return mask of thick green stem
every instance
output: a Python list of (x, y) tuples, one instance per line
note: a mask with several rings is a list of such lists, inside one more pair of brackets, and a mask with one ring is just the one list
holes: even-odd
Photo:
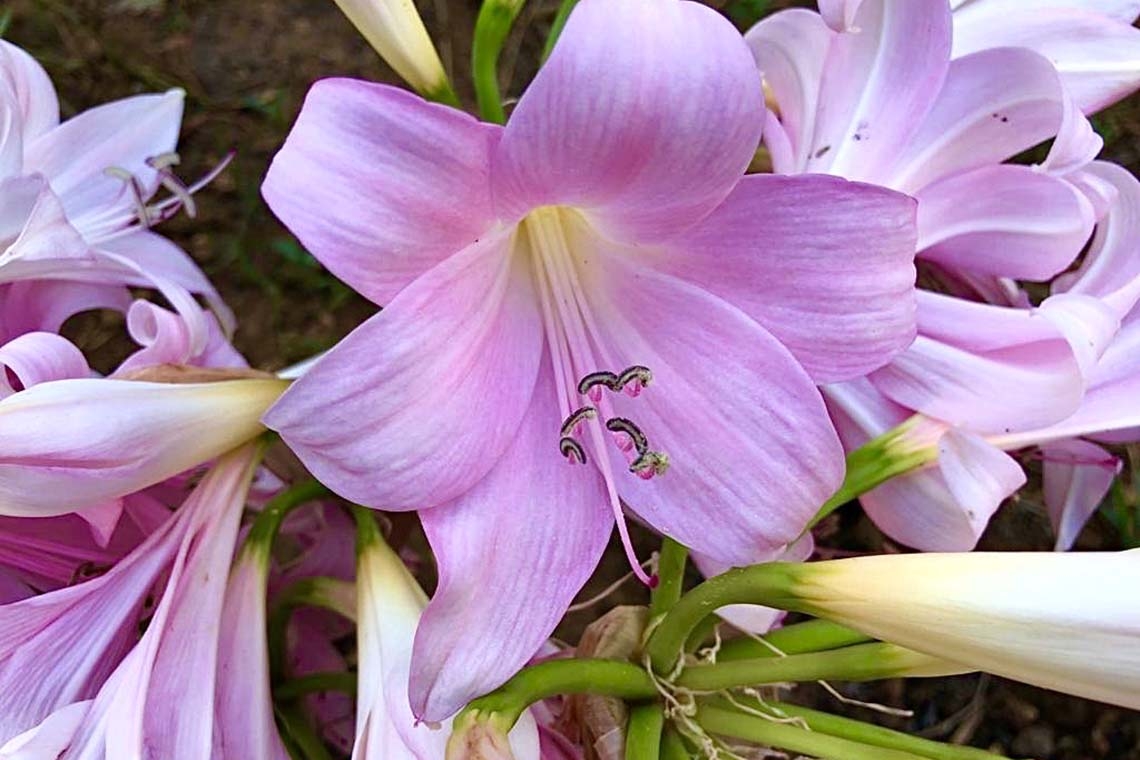
[(671, 726), (667, 726), (663, 733), (661, 745), (661, 752), (662, 760), (690, 760), (691, 756), (681, 736)]
[(540, 63), (544, 63), (549, 57), (571, 13), (579, 0), (561, 0), (558, 10), (554, 19), (540, 58)]
[(472, 51), (472, 72), (480, 116), (486, 121), (501, 124), (506, 121), (498, 78), (498, 60), (506, 39), (525, 0), (484, 0), (476, 21)]
[(498, 689), (471, 702), (462, 713), (496, 714), (504, 730), (509, 730), (529, 705), (555, 695), (587, 693), (611, 696), (630, 701), (647, 700), (658, 694), (653, 681), (645, 670), (631, 663), (618, 660), (577, 658), (547, 661), (523, 669)]
[(332, 756), (315, 730), (309, 723), (307, 718), (301, 709), (297, 706), (285, 707), (278, 706), (276, 710), (277, 720), (290, 753), (298, 760), (332, 760)]
[(637, 705), (631, 708), (626, 733), (625, 760), (659, 760), (664, 722), (664, 709), (658, 701)]
[(355, 674), (344, 672), (326, 672), (310, 674), (286, 681), (273, 690), (273, 695), (276, 700), (288, 701), (314, 693), (336, 691), (355, 696), (357, 687), (357, 678)]
[(762, 745), (808, 755), (825, 760), (925, 760), (922, 756), (907, 752), (870, 745), (808, 730), (791, 723), (781, 723), (761, 717), (721, 708), (703, 705), (698, 708), (696, 719), (701, 728), (710, 733), (740, 739)]
[[(773, 715), (800, 719), (813, 731), (880, 747), (907, 752), (932, 760), (1003, 760), (1000, 757), (981, 749), (941, 743), (893, 730), (787, 703), (769, 703), (762, 708)], [(718, 703), (718, 707), (726, 707)]]
[[(765, 657), (749, 660), (738, 660), (721, 664), (688, 666), (675, 681), (677, 686), (699, 692), (713, 692), (728, 689), (767, 684), (824, 680), (860, 681), (881, 679), (930, 672), (930, 666), (937, 661), (927, 656), (888, 643), (876, 642), (827, 651), (807, 653), (782, 657)], [(950, 667), (950, 672), (962, 672), (958, 667)]]
[(845, 478), (838, 491), (822, 506), (809, 524), (808, 530), (841, 506), (892, 478), (934, 461), (938, 455), (937, 447), (933, 441), (928, 443), (922, 438), (923, 425), (930, 422), (916, 415), (868, 442), (847, 455)]
[(733, 569), (707, 580), (683, 596), (658, 625), (651, 635), (646, 646), (654, 672), (669, 674), (678, 661), (687, 638), (701, 621), (721, 607), (737, 603), (761, 604), (789, 610), (796, 609), (797, 601), (790, 591), (794, 584), (790, 569), (796, 566), (785, 563), (774, 563)]
[(657, 564), (658, 586), (651, 592), (650, 616), (651, 620), (669, 611), (681, 597), (688, 554), (688, 548), (666, 536), (663, 541)]
[(762, 637), (769, 646), (752, 637), (743, 637), (723, 644), (716, 657), (717, 663), (766, 657), (774, 657), (781, 653), (788, 655), (829, 650), (867, 642), (873, 639), (858, 631), (826, 620), (810, 620), (776, 629)]
[(308, 502), (329, 495), (329, 490), (317, 480), (308, 480), (290, 487), (283, 491), (266, 503), (251, 526), (246, 541), (246, 545), (261, 544), (271, 544), (275, 538), (282, 522), (292, 510)]

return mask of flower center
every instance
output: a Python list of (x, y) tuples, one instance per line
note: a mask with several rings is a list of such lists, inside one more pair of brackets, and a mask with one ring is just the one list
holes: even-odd
[(639, 364), (623, 368), (607, 347), (580, 276), (580, 256), (597, 247), (585, 245), (591, 232), (582, 214), (564, 207), (541, 207), (530, 212), (520, 225), (520, 243), (528, 247), (540, 299), (546, 339), (555, 376), (559, 407), (563, 421), (557, 441), (560, 452), (572, 464), (583, 464), (592, 459), (603, 477), (622, 543), (635, 574), (650, 586), (657, 581), (645, 573), (633, 549), (607, 446), (614, 445), (624, 455), (629, 471), (645, 479), (664, 474), (670, 462), (666, 453), (651, 448), (649, 438), (634, 421), (616, 414), (609, 394), (623, 393), (635, 399), (652, 380), (652, 370)]

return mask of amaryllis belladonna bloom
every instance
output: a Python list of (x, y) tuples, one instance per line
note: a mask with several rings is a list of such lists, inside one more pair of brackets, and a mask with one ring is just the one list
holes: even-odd
[(439, 563), (440, 585), (420, 627), (412, 667), (412, 708), (424, 720), (443, 720), (470, 698), (501, 683), (536, 651), (599, 560), (615, 520), (635, 565), (624, 522), (627, 508), (653, 527), (725, 563), (746, 563), (793, 540), (843, 477), (842, 452), (815, 384), (858, 376), (883, 364), (913, 338), (913, 201), (896, 193), (827, 177), (742, 176), (758, 144), (765, 113), (760, 82), (748, 49), (729, 22), (704, 6), (679, 0), (584, 0), (573, 13), (555, 50), (501, 128), (389, 87), (350, 80), (327, 80), (314, 86), (262, 189), (271, 207), (329, 269), (385, 308), (344, 340), (290, 388), (265, 417), (319, 478), (348, 499), (387, 510), (418, 510)]
[[(192, 193), (212, 177), (187, 188), (172, 172), (184, 98), (180, 90), (130, 97), (85, 111), (61, 123), (57, 95), (45, 70), (22, 49), (0, 39), (0, 194), (4, 199), (4, 213), (0, 219), (0, 341), (34, 330), (55, 331), (68, 315), (90, 308), (125, 308), (130, 302), (127, 286), (156, 287), (186, 316), (199, 348), (206, 339), (206, 326), (189, 293), (203, 293), (228, 330), (233, 320), (214, 289), (187, 254), (166, 239), (150, 231), (150, 227), (184, 208), (193, 211)], [(161, 186), (172, 193), (166, 200), (151, 200)]]

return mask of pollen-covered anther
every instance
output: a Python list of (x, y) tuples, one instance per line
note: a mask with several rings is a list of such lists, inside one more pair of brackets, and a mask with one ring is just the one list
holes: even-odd
[(650, 450), (642, 454), (629, 464), (629, 471), (647, 480), (655, 476), (663, 475), (668, 470), (670, 463), (668, 455), (664, 452)]
[(626, 418), (614, 417), (606, 421), (605, 427), (612, 432), (623, 434), (617, 437), (618, 446), (625, 452), (635, 448), (640, 456), (644, 456), (649, 450), (647, 438), (637, 425)]
[(584, 406), (571, 413), (563, 422), (560, 431), (561, 437), (569, 437), (574, 435), (580, 423), (586, 420), (595, 419), (597, 416), (597, 411), (594, 407), (588, 406)]
[(625, 369), (618, 375), (617, 384), (617, 389), (625, 391), (630, 397), (634, 397), (638, 396), (643, 388), (648, 386), (651, 382), (653, 377), (652, 372), (649, 368), (641, 365), (634, 365)]
[(587, 460), (584, 449), (580, 443), (572, 437), (564, 436), (559, 440), (559, 449), (563, 456), (572, 464), (585, 464)]
[(595, 371), (582, 377), (577, 386), (578, 393), (587, 396), (596, 403), (601, 400), (603, 387), (615, 392), (620, 391), (619, 376), (610, 371)]

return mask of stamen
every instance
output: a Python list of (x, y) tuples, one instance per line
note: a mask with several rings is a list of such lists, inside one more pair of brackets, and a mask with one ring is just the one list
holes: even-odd
[(597, 418), (597, 410), (593, 407), (587, 405), (576, 410), (569, 415), (562, 424), (560, 432), (561, 436), (566, 437), (572, 436), (580, 423), (585, 420)]
[(559, 442), (559, 450), (565, 458), (573, 464), (585, 464), (587, 460), (584, 449), (580, 443), (571, 437), (566, 436), (561, 438)]
[(175, 151), (151, 157), (146, 160), (147, 165), (157, 172), (160, 183), (175, 198), (190, 218), (196, 218), (196, 206), (188, 188), (169, 168), (180, 164), (180, 157)]
[(120, 167), (111, 166), (104, 169), (105, 174), (123, 181), (132, 194), (135, 204), (135, 210), (139, 223), (144, 227), (151, 227), (153, 222), (144, 198), (142, 189), (136, 177), (127, 170)]
[(647, 367), (640, 365), (635, 365), (629, 367), (620, 373), (618, 377), (618, 389), (624, 390), (630, 397), (637, 397), (643, 388), (648, 386), (651, 382), (653, 376), (651, 370)]
[[(639, 459), (645, 456), (648, 452), (648, 440), (642, 431), (631, 421), (626, 418), (619, 417), (615, 417), (606, 421), (605, 425), (608, 430), (618, 433), (623, 433), (628, 437), (627, 439), (637, 451), (639, 455)], [(622, 446), (623, 450), (628, 451), (630, 446)]]
[(670, 463), (668, 455), (664, 452), (646, 451), (634, 460), (629, 466), (629, 471), (647, 480), (656, 475), (662, 475), (668, 470)]
[(603, 386), (614, 392), (621, 390), (618, 376), (608, 371), (596, 371), (583, 376), (577, 386), (578, 393), (590, 397), (596, 404), (601, 398), (601, 390)]

